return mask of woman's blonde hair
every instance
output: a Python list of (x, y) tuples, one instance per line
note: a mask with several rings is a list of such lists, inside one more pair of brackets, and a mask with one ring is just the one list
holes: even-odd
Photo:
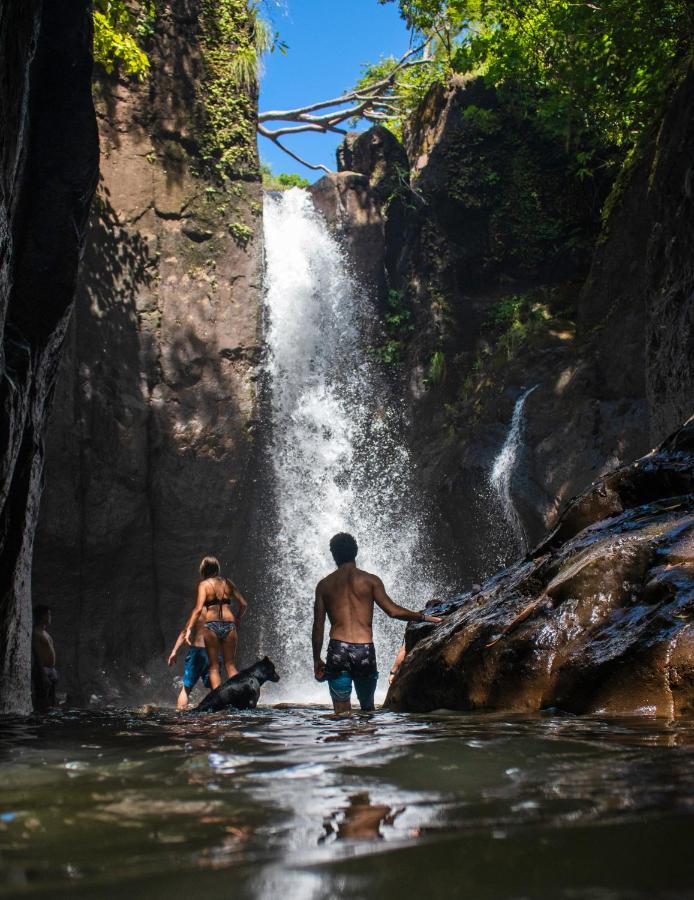
[(201, 578), (206, 579), (220, 574), (220, 564), (217, 558), (211, 556), (207, 556), (202, 559), (199, 569)]

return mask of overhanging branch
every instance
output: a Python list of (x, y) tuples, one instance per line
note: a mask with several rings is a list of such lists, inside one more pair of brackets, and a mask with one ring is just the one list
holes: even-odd
[[(347, 134), (346, 130), (339, 126), (351, 119), (362, 118), (374, 122), (387, 120), (397, 111), (400, 98), (392, 92), (398, 74), (408, 68), (431, 63), (431, 58), (416, 58), (430, 43), (431, 38), (422, 44), (410, 50), (400, 58), (386, 76), (335, 98), (287, 110), (273, 110), (261, 112), (258, 117), (258, 133), (270, 140), (297, 162), (313, 170), (322, 170), (329, 174), (331, 170), (323, 165), (310, 163), (292, 151), (279, 141), (280, 137), (292, 134), (310, 132)], [(270, 128), (266, 123), (297, 123), (292, 125), (282, 124)], [(329, 110), (319, 116), (314, 113), (323, 110)]]

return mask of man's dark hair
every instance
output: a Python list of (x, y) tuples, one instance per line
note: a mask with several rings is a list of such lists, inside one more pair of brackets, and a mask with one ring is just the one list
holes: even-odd
[(354, 537), (347, 533), (338, 533), (331, 538), (330, 543), (330, 550), (335, 561), (338, 566), (348, 562), (354, 562), (358, 552), (358, 546)]
[(46, 614), (52, 611), (50, 606), (43, 604), (37, 604), (33, 609), (33, 621), (34, 625), (37, 625), (45, 618)]

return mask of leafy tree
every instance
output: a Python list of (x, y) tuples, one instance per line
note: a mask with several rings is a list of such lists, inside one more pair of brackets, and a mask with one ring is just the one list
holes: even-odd
[(281, 173), (275, 175), (269, 163), (261, 163), (261, 169), (263, 188), (266, 190), (286, 190), (293, 187), (308, 188), (311, 182), (297, 174)]
[[(565, 141), (568, 150), (575, 152), (577, 163), (589, 171), (591, 155), (604, 147), (627, 149), (661, 105), (679, 60), (691, 49), (694, 15), (688, 0), (490, 0), (378, 0), (382, 3), (397, 2), (403, 17), (411, 29), (433, 37), (439, 78), (444, 78), (452, 72), (481, 74), (520, 115), (535, 115), (544, 127)], [(405, 85), (406, 94), (413, 86)]]

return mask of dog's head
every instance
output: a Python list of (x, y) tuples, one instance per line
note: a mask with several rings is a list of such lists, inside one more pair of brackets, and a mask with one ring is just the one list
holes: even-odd
[(257, 663), (257, 669), (265, 681), (279, 682), (280, 678), (271, 660), (266, 656)]

